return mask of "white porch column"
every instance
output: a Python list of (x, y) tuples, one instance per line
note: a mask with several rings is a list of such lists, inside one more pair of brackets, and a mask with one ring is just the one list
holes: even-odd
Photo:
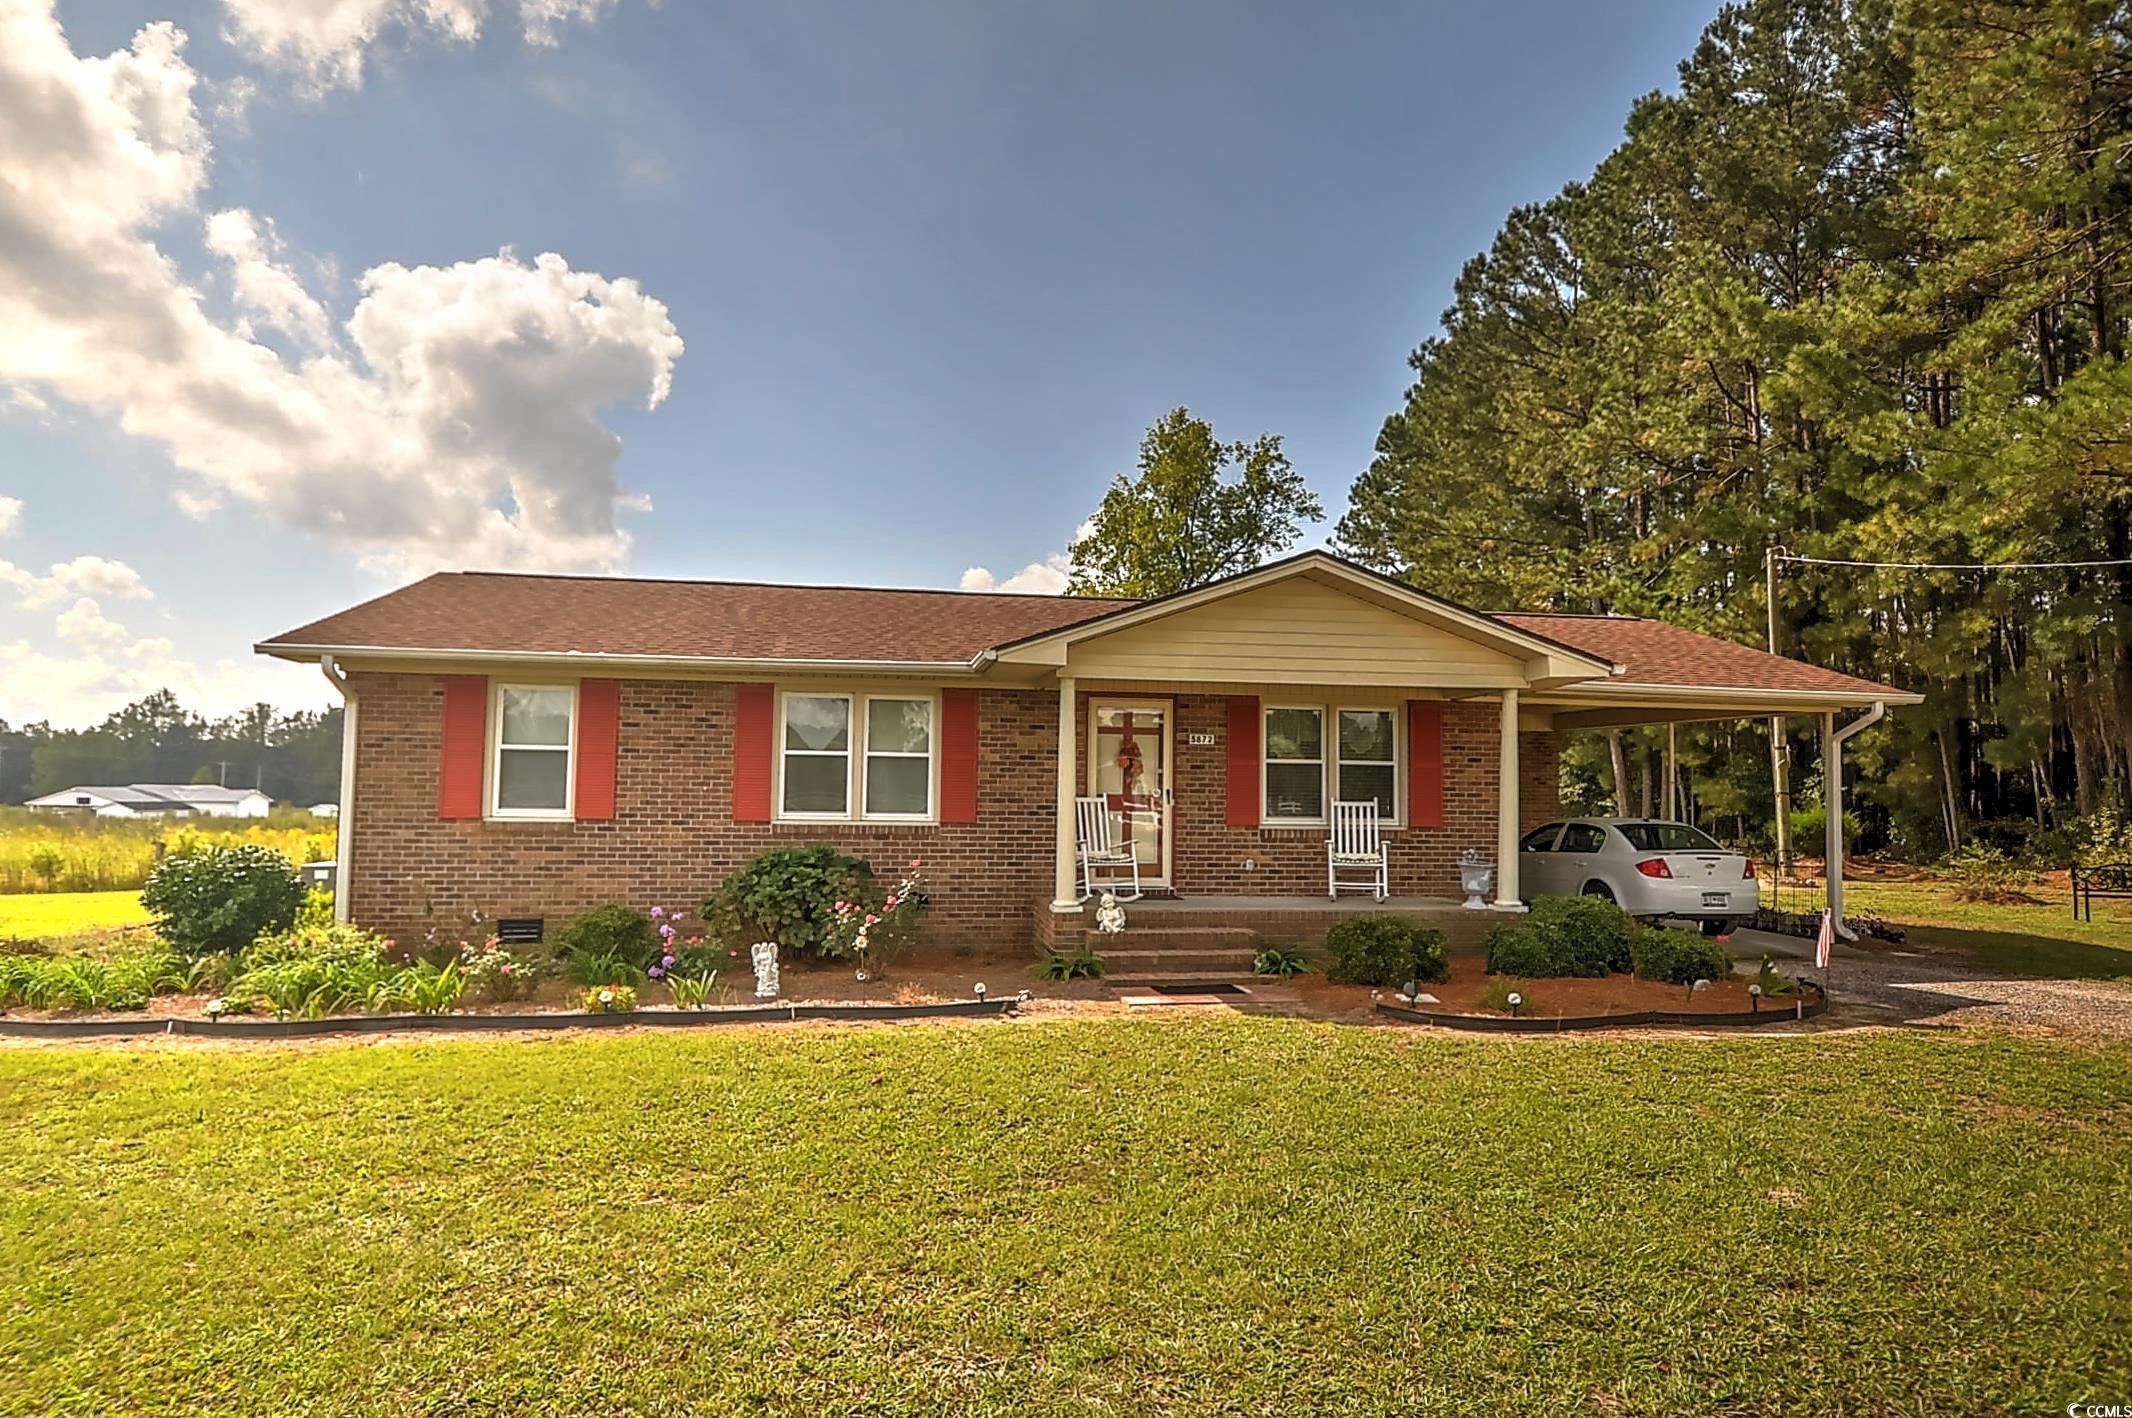
[(1520, 838), (1519, 721), (1519, 697), (1517, 689), (1505, 689), (1501, 692), (1498, 822), (1496, 853), (1497, 910), (1522, 911), (1517, 853)]
[(1836, 733), (1836, 715), (1832, 712), (1822, 715), (1823, 773), (1823, 803), (1826, 822), (1824, 849), (1828, 907), (1839, 926), (1843, 919), (1843, 826), (1844, 796), (1841, 742)]
[(1075, 800), (1078, 795), (1078, 767), (1077, 744), (1078, 709), (1075, 678), (1063, 674), (1059, 681), (1057, 749), (1057, 788), (1054, 898), (1051, 910), (1061, 914), (1078, 913), (1082, 910), (1077, 880)]

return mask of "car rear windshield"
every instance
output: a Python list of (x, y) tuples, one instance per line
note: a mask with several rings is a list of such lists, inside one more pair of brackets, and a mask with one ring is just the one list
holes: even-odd
[(1661, 822), (1617, 823), (1617, 828), (1635, 850), (1643, 851), (1672, 852), (1703, 852), (1724, 850), (1715, 840), (1699, 830), (1685, 824)]

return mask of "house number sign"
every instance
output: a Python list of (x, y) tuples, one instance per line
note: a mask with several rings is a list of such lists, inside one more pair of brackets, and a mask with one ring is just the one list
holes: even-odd
[(1211, 733), (1197, 732), (1186, 735), (1187, 746), (1198, 747), (1209, 747), (1215, 745), (1215, 735)]

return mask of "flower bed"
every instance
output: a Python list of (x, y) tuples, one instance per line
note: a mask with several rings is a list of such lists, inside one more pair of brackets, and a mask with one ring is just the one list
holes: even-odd
[(0, 1016), (0, 1036), (63, 1038), (174, 1035), (251, 1039), (310, 1037), (339, 1033), (478, 1032), (626, 1027), (681, 1028), (804, 1020), (886, 1020), (939, 1017), (1006, 1015), (1017, 1008), (1024, 996), (910, 1002), (808, 1003), (789, 1001), (698, 1009), (639, 1009), (626, 1011), (528, 1010), (452, 1013), (331, 1015), (317, 1018), (210, 1017), (206, 1012), (92, 1017), (45, 1017)]

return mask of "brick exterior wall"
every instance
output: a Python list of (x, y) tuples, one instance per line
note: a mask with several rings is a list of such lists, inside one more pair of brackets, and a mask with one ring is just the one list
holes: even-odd
[(979, 821), (974, 824), (745, 824), (732, 821), (731, 776), (735, 687), (729, 683), (626, 680), (621, 687), (615, 819), (603, 822), (440, 820), (437, 808), (442, 696), (435, 676), (357, 673), (351, 677), (359, 703), (349, 908), (357, 922), (411, 940), (433, 925), (445, 933), (466, 931), (471, 913), (563, 917), (610, 899), (698, 908), (724, 878), (768, 848), (822, 841), (865, 859), (891, 880), (913, 858), (924, 860), (937, 903), (926, 919), (928, 939), (988, 943), (1026, 938), (1029, 897), (1050, 888), (1054, 846), (1056, 692), (985, 689), (979, 696)]
[(1560, 777), (1560, 736), (1552, 731), (1525, 731), (1520, 734), (1519, 752), (1520, 826), (1521, 833), (1563, 816)]
[[(689, 681), (624, 681), (621, 687), (615, 819), (601, 822), (505, 822), (439, 819), (437, 803), (443, 690), (436, 676), (356, 672), (351, 679), (359, 703), (349, 893), (354, 920), (409, 940), (433, 926), (450, 935), (469, 930), (471, 914), (562, 917), (611, 899), (697, 908), (725, 877), (770, 847), (823, 841), (867, 860), (885, 877), (922, 858), (935, 893), (926, 931), (931, 940), (1002, 946), (1037, 934), (1031, 908), (1049, 903), (1053, 868), (1057, 694), (1048, 690), (980, 689), (978, 822), (964, 825), (735, 823), (732, 819), (733, 684)], [(1173, 883), (1184, 895), (1322, 896), (1325, 884), (1324, 830), (1226, 827), (1223, 696), (1177, 695)], [(1446, 828), (1390, 834), (1392, 892), (1450, 897), (1457, 889), (1457, 854), (1468, 845), (1494, 855), (1497, 711), (1492, 701), (1445, 705)], [(1559, 812), (1554, 736), (1528, 733), (1521, 743), (1521, 815), (1529, 826)], [(1213, 733), (1213, 746), (1189, 746), (1191, 733)], [(1087, 703), (1080, 721), (1085, 774)]]

